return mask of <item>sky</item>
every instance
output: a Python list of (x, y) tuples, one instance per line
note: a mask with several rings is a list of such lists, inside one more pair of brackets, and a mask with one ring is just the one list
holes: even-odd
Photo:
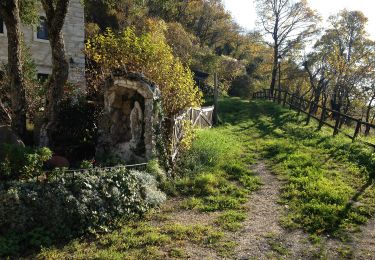
[[(322, 17), (324, 21), (331, 15), (337, 13), (341, 10), (345, 8), (349, 10), (359, 10), (363, 12), (368, 19), (367, 30), (369, 33), (371, 38), (375, 41), (375, 0), (307, 0), (312, 8), (318, 11), (318, 12)], [(253, 30), (255, 28), (256, 18), (255, 6), (252, 0), (223, 0), (225, 5), (226, 9), (231, 12), (236, 21), (244, 28), (249, 30)]]

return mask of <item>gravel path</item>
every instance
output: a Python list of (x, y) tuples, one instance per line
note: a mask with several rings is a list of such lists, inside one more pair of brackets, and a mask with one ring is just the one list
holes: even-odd
[(254, 166), (253, 170), (261, 179), (263, 183), (259, 190), (253, 193), (247, 205), (249, 210), (247, 219), (244, 224), (244, 229), (236, 233), (233, 238), (239, 243), (236, 252), (236, 259), (272, 259), (276, 258), (287, 259), (309, 259), (316, 249), (316, 248), (310, 245), (306, 235), (301, 231), (289, 231), (283, 228), (279, 222), (285, 211), (285, 206), (278, 203), (280, 196), (280, 191), (282, 183), (277, 177), (268, 170), (264, 162), (260, 161)]
[(244, 229), (234, 235), (237, 237), (239, 243), (236, 254), (239, 259), (249, 259), (253, 258), (260, 259), (266, 259), (270, 250), (270, 247), (266, 238), (282, 232), (282, 230), (278, 223), (282, 209), (282, 205), (276, 204), (280, 194), (280, 184), (276, 177), (269, 172), (263, 162), (259, 162), (253, 169), (261, 179), (264, 185), (252, 195), (247, 206), (249, 210), (248, 212), (249, 216), (244, 224)]
[(353, 243), (354, 255), (354, 259), (368, 259), (375, 260), (375, 220), (370, 220), (369, 223), (361, 228), (361, 234), (360, 234), (358, 239)]

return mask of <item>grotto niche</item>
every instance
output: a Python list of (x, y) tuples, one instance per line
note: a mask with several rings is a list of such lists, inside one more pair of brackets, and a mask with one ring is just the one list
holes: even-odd
[(108, 79), (104, 91), (104, 110), (103, 115), (99, 123), (99, 134), (96, 154), (98, 158), (116, 157), (129, 164), (145, 162), (152, 158), (154, 151), (154, 145), (153, 126), (157, 117), (154, 114), (154, 102), (159, 99), (159, 92), (157, 87), (140, 74), (118, 74)]

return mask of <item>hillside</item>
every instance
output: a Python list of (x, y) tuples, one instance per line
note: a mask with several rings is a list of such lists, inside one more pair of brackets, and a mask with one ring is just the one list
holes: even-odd
[(186, 258), (199, 259), (207, 258), (214, 259), (228, 258), (233, 259), (252, 257), (263, 259), (275, 258), (290, 259), (339, 259), (368, 259), (375, 254), (374, 238), (375, 190), (371, 176), (374, 176), (374, 159), (372, 151), (341, 136), (332, 137), (330, 131), (317, 132), (314, 125), (305, 126), (297, 114), (270, 102), (246, 101), (231, 98), (222, 100), (220, 105), (223, 124), (217, 128), (199, 131), (192, 148), (181, 164), (185, 177), (173, 182), (163, 183), (163, 189), (169, 193), (169, 198), (160, 210), (153, 211), (142, 220), (135, 220), (112, 233), (74, 241), (60, 248), (43, 250), (38, 259), (85, 259), (89, 258), (110, 259), (178, 259)]

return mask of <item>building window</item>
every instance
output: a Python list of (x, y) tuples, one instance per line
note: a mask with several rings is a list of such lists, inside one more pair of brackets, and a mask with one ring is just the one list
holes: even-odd
[(50, 39), (49, 38), (49, 35), (46, 20), (46, 18), (42, 16), (40, 18), (40, 23), (38, 27), (37, 28), (37, 39), (46, 40)]
[(38, 81), (43, 84), (48, 80), (49, 76), (49, 74), (39, 73), (38, 72), (37, 77)]
[(4, 23), (2, 17), (0, 17), (0, 34), (4, 34)]

